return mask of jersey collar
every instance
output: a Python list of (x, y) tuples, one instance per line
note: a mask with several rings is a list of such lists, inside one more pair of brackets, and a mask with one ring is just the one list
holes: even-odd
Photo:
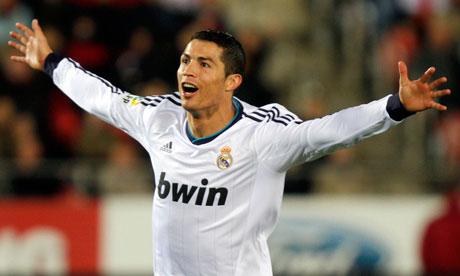
[(236, 111), (235, 115), (234, 116), (230, 122), (221, 130), (211, 135), (199, 138), (194, 137), (189, 127), (188, 122), (186, 122), (186, 132), (187, 136), (192, 143), (196, 145), (199, 145), (207, 143), (213, 140), (232, 126), (238, 121), (242, 118), (243, 113), (243, 109), (241, 103), (233, 97), (233, 106), (235, 107)]

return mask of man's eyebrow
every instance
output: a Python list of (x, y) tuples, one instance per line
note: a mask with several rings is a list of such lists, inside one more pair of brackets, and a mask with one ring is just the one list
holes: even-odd
[[(202, 61), (208, 61), (215, 64), (216, 63), (214, 59), (210, 57), (203, 56), (202, 58), (201, 56), (196, 59), (201, 62)], [(182, 55), (180, 56), (190, 59), (191, 57), (190, 55), (186, 53), (182, 53)]]
[(215, 63), (214, 59), (213, 59), (209, 57), (198, 57), (197, 59), (200, 61), (208, 61), (215, 64)]

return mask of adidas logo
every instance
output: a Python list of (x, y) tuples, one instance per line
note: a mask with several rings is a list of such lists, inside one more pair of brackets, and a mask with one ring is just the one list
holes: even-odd
[(172, 151), (172, 141), (168, 142), (170, 143), (167, 143), (160, 148), (161, 151), (166, 151), (164, 152), (171, 153)]

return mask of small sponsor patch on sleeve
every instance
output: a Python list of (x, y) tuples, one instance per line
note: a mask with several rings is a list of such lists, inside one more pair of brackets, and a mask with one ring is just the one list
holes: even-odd
[(142, 97), (138, 96), (133, 96), (135, 95), (126, 94), (128, 95), (123, 96), (122, 101), (126, 104), (130, 105), (131, 106), (136, 106), (140, 104), (141, 102)]

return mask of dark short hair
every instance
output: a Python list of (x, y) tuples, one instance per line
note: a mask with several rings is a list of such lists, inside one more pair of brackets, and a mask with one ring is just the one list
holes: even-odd
[(246, 63), (246, 59), (244, 50), (241, 44), (235, 37), (230, 34), (226, 32), (215, 30), (203, 30), (195, 33), (191, 38), (191, 40), (197, 39), (200, 40), (213, 42), (223, 49), (223, 53), (221, 59), (225, 66), (225, 72), (226, 76), (233, 74), (240, 74), (244, 76), (245, 67)]

